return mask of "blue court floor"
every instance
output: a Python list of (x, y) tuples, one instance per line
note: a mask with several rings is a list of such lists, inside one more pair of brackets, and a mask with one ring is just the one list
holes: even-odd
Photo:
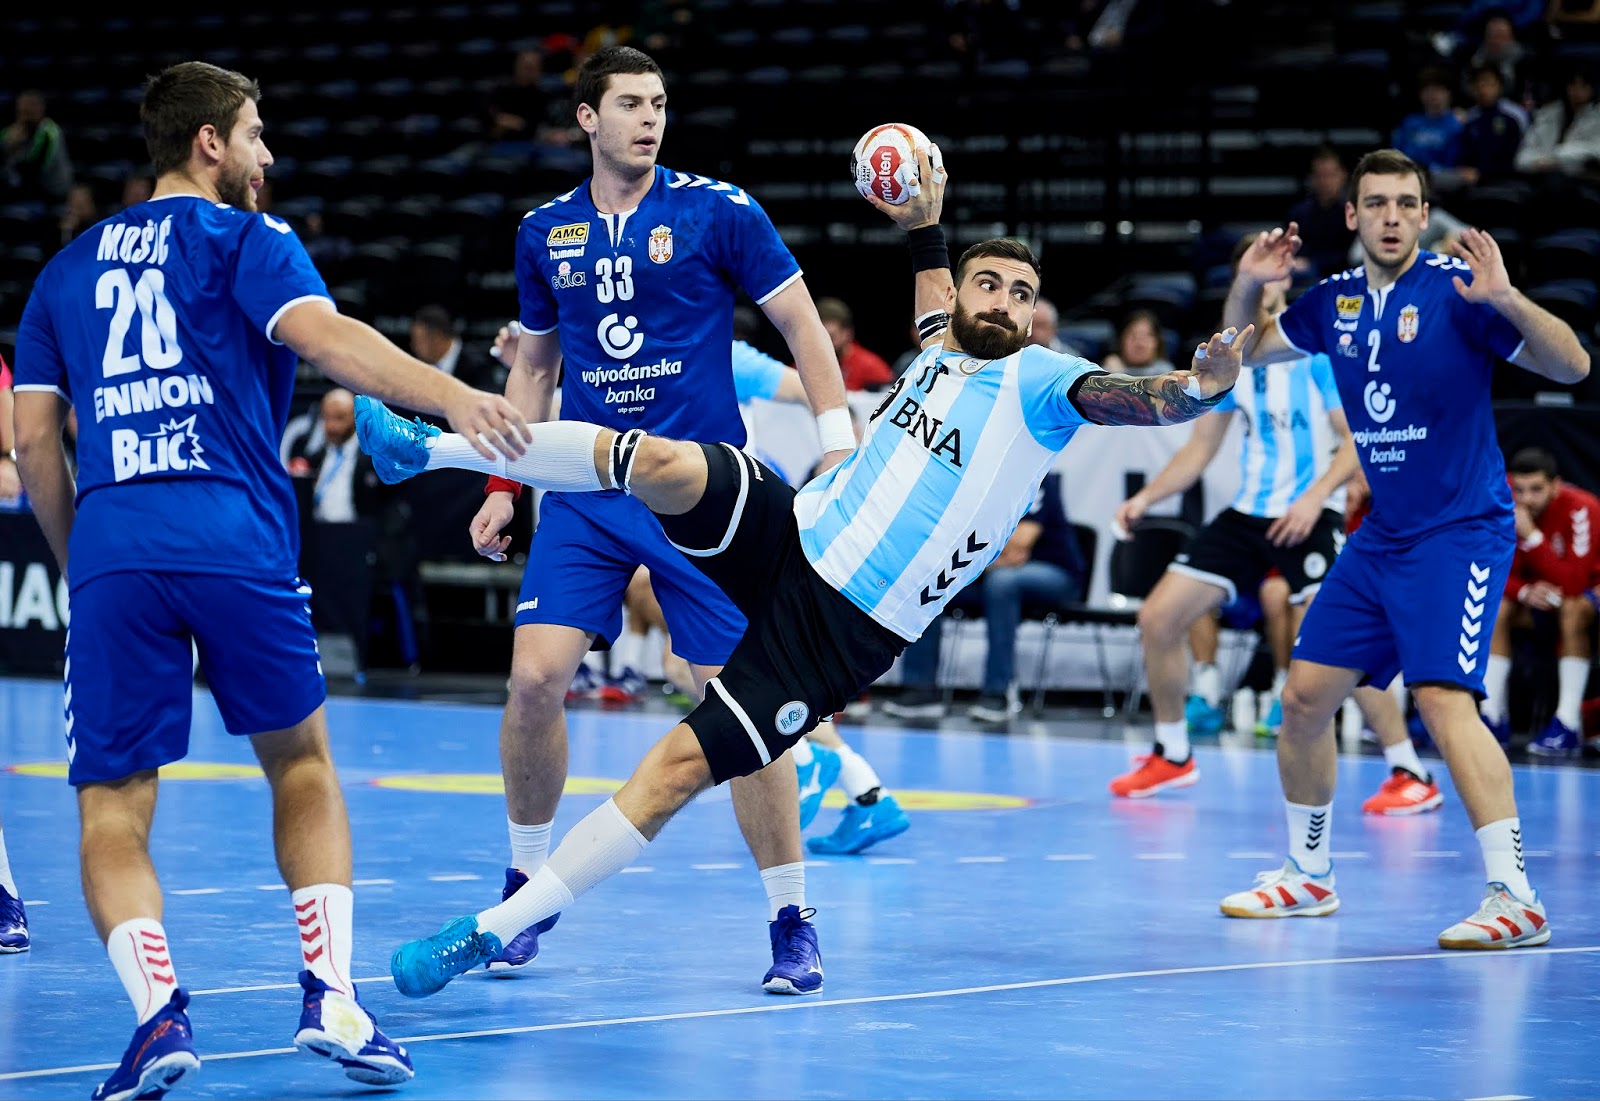
[[(1362, 820), (1358, 804), (1384, 777), (1381, 758), (1344, 757), (1332, 838), (1344, 909), (1330, 918), (1251, 922), (1220, 917), (1216, 901), (1282, 860), (1284, 826), (1271, 747), (1199, 747), (1200, 785), (1170, 797), (1114, 803), (1104, 789), (1134, 744), (1052, 730), (1003, 736), (851, 724), (841, 728), (912, 810), (912, 830), (863, 857), (819, 860), (806, 869), (828, 977), (820, 997), (776, 998), (758, 989), (768, 958), (765, 897), (722, 790), (707, 793), (673, 822), (633, 868), (582, 898), (545, 939), (538, 963), (516, 978), (467, 975), (430, 1000), (402, 999), (386, 977), (394, 946), (497, 900), (507, 844), (497, 773), (498, 708), (335, 697), (328, 708), (356, 842), (356, 975), (383, 1028), (410, 1046), (418, 1078), (402, 1092), (416, 1098), (779, 1098), (936, 1097), (1564, 1098), (1600, 1096), (1600, 769), (1514, 766), (1531, 870), (1548, 904), (1555, 936), (1547, 947), (1506, 953), (1441, 953), (1434, 936), (1475, 907), (1483, 883), (1476, 841), (1447, 781), (1444, 812), (1412, 819)], [(202, 691), (187, 768), (163, 785), (152, 849), (167, 893), (165, 921), (205, 1068), (174, 1097), (346, 1097), (368, 1092), (288, 1046), (298, 1017), (294, 920), (269, 847), (268, 796), (245, 743), (229, 739)], [(75, 801), (63, 778), (58, 684), (0, 679), (0, 815), (35, 937), (30, 954), (0, 958), (0, 1098), (87, 1097), (127, 1044), (134, 1016), (86, 916), (77, 879)], [(557, 834), (615, 789), (670, 716), (589, 710), (571, 713), (571, 776)], [(832, 829), (838, 810), (824, 808), (811, 832)]]

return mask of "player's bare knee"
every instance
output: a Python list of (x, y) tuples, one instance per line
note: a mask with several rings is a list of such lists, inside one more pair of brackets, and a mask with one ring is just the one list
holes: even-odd
[(1325, 694), (1316, 687), (1296, 683), (1292, 677), (1282, 690), (1280, 697), (1283, 721), (1279, 738), (1315, 738), (1324, 732), (1337, 705), (1330, 706)]
[(628, 785), (650, 814), (667, 817), (712, 783), (709, 766), (696, 738), (687, 726), (681, 724), (654, 745), (641, 762)]
[(1174, 607), (1164, 601), (1147, 602), (1138, 611), (1137, 622), (1140, 635), (1146, 645), (1166, 649), (1184, 645), (1187, 641), (1190, 624), (1182, 622)]
[(508, 712), (519, 717), (523, 725), (534, 723), (558, 713), (564, 704), (566, 691), (572, 680), (572, 672), (562, 672), (536, 657), (520, 660), (514, 659), (508, 689)]
[(673, 515), (688, 511), (699, 499), (704, 490), (706, 479), (706, 466), (701, 446), (697, 443), (647, 436), (641, 441), (633, 461), (629, 484), (630, 493), (656, 512)]

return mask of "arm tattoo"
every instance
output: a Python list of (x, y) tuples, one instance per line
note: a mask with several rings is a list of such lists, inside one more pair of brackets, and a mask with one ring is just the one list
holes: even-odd
[(1114, 374), (1099, 374), (1088, 376), (1077, 389), (1072, 402), (1088, 421), (1104, 425), (1173, 425), (1188, 422), (1215, 408), (1230, 391), (1225, 391), (1207, 399), (1195, 398), (1185, 390), (1183, 381), (1173, 373), (1143, 378)]

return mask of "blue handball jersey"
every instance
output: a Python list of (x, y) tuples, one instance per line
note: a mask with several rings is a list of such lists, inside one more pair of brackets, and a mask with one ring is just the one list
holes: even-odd
[(799, 266), (754, 198), (735, 186), (657, 166), (653, 187), (633, 211), (612, 214), (599, 211), (590, 197), (589, 181), (527, 214), (519, 227), (515, 259), (522, 327), (534, 333), (558, 332), (564, 362), (560, 416), (622, 430), (640, 428), (673, 438), (744, 445), (746, 437), (731, 372), (731, 336), (735, 291), (742, 290), (761, 305), (800, 277)]
[(1362, 266), (1331, 276), (1300, 296), (1277, 318), (1284, 337), (1303, 354), (1328, 354), (1361, 462), (1372, 489), (1372, 510), (1362, 526), (1388, 541), (1409, 543), (1446, 524), (1510, 515), (1511, 500), (1492, 413), (1490, 386), (1495, 359), (1513, 357), (1523, 342), (1518, 330), (1489, 306), (1466, 302), (1453, 287), (1453, 275), (1471, 281), (1470, 269), (1461, 261), (1421, 251), (1412, 266), (1387, 288), (1369, 288)]
[(99, 574), (132, 569), (280, 578), (296, 573), (299, 543), (295, 499), (277, 451), (294, 387), (296, 354), (272, 340), (273, 328), (287, 308), (309, 299), (329, 299), (324, 283), (289, 225), (275, 218), (192, 196), (172, 196), (135, 205), (94, 226), (62, 250), (41, 272), (25, 310), (16, 343), (16, 388), (59, 392), (77, 412), (77, 514), (70, 542), (70, 574), (75, 585)]

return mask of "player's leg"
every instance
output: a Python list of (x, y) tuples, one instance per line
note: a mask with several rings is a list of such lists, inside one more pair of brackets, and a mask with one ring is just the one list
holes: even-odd
[(1220, 649), (1221, 614), (1220, 607), (1196, 618), (1189, 630), (1188, 644), (1191, 661), (1189, 691), (1185, 702), (1184, 713), (1186, 728), (1190, 735), (1218, 733), (1226, 724), (1221, 708), (1221, 677), (1218, 661)]
[(0, 954), (20, 953), (28, 950), (31, 944), (26, 915), (20, 890), (14, 879), (5, 843), (3, 822), (0, 822)]
[(1508, 595), (1501, 599), (1485, 665), (1484, 682), (1485, 695), (1480, 710), (1483, 719), (1502, 746), (1509, 742), (1510, 734), (1508, 700), (1508, 686), (1512, 663), (1513, 631), (1531, 627), (1531, 617), (1527, 609)]
[[(807, 850), (818, 855), (855, 855), (906, 832), (912, 822), (891, 790), (886, 787), (871, 763), (841, 737), (832, 722), (821, 722), (800, 743), (814, 743), (809, 747), (816, 755), (819, 775), (815, 803), (820, 806), (822, 794), (835, 776), (847, 799), (839, 821), (829, 834), (807, 838)], [(810, 787), (802, 789), (802, 822), (807, 821), (804, 810)]]
[(1282, 724), (1281, 693), (1287, 678), (1295, 635), (1305, 610), (1302, 606), (1297, 613), (1291, 604), (1291, 589), (1288, 581), (1279, 573), (1274, 573), (1262, 582), (1259, 592), (1263, 621), (1263, 630), (1273, 662), (1274, 673), (1270, 691), (1271, 700), (1266, 716), (1258, 724), (1256, 732), (1264, 736), (1276, 736)]
[(1565, 756), (1579, 754), (1582, 748), (1582, 705), (1589, 677), (1592, 653), (1591, 634), (1595, 619), (1595, 606), (1580, 592), (1563, 593), (1563, 601), (1557, 612), (1559, 635), (1557, 655), (1558, 693), (1556, 711), (1539, 737), (1529, 744), (1529, 752), (1542, 755)]
[(1353, 697), (1367, 727), (1377, 735), (1390, 774), (1376, 793), (1363, 803), (1363, 812), (1376, 815), (1411, 815), (1434, 810), (1442, 805), (1443, 797), (1431, 772), (1420, 758), (1406, 725), (1405, 718), (1393, 693), (1385, 689), (1368, 685), (1356, 688)]
[(650, 683), (643, 673), (647, 641), (651, 630), (661, 619), (661, 613), (653, 593), (648, 568), (639, 566), (629, 581), (623, 599), (623, 629), (613, 641), (609, 658), (611, 670), (597, 694), (602, 701), (619, 704), (636, 703), (643, 699)]

